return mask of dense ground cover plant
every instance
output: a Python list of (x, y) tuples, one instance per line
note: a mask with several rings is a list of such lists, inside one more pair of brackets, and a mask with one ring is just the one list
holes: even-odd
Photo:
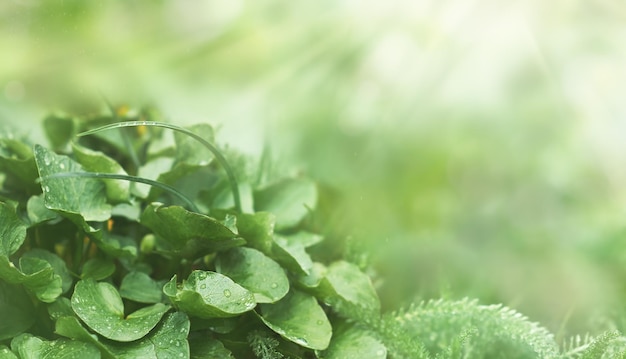
[(184, 129), (161, 122), (153, 110), (79, 118), (52, 115), (44, 120), (49, 147), (7, 134), (0, 141), (0, 358), (80, 357), (85, 358), (555, 358), (619, 358), (626, 347), (626, 340), (615, 331), (596, 338), (573, 338), (560, 349), (551, 333), (510, 309), (500, 306), (485, 306), (470, 300), (441, 300), (414, 304), (396, 312), (381, 314), (378, 296), (372, 282), (360, 267), (328, 249), (335, 245), (319, 234), (320, 220), (326, 218), (317, 208), (320, 189), (313, 181), (302, 177), (275, 178), (264, 165), (258, 165), (231, 150), (215, 148), (213, 127), (203, 124)]

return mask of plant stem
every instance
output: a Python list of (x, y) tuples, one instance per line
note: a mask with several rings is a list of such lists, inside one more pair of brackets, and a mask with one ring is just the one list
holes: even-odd
[(130, 121), (126, 122), (120, 122), (104, 126), (77, 134), (77, 136), (84, 136), (93, 134), (102, 131), (116, 128), (127, 127), (148, 126), (161, 127), (180, 132), (185, 134), (193, 138), (199, 142), (212, 152), (216, 159), (226, 172), (231, 188), (237, 212), (241, 213), (242, 209), (240, 195), (236, 178), (232, 169), (224, 156), (214, 145), (195, 133), (182, 127), (165, 123), (153, 121)]
[(40, 178), (43, 180), (57, 178), (78, 177), (121, 180), (124, 180), (146, 184), (162, 189), (174, 195), (184, 202), (194, 212), (200, 213), (200, 211), (196, 205), (190, 199), (173, 187), (163, 183), (140, 177), (127, 175), (91, 172), (62, 172)]

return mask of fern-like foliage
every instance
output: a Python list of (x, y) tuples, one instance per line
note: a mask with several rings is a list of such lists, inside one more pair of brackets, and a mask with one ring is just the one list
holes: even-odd
[(552, 359), (562, 358), (552, 333), (512, 309), (499, 305), (481, 305), (475, 300), (464, 299), (459, 301), (437, 300), (412, 305), (404, 309), (378, 317), (361, 313), (358, 308), (334, 303), (333, 309), (340, 315), (351, 319), (367, 329), (387, 346), (390, 358), (483, 359), (525, 359), (529, 358)]
[(626, 358), (626, 337), (622, 336), (618, 331), (609, 331), (595, 338), (588, 335), (584, 337), (577, 336), (570, 339), (563, 348), (562, 355), (562, 359), (611, 359)]
[(247, 339), (252, 350), (255, 356), (260, 359), (281, 359), (285, 357), (282, 353), (278, 352), (276, 348), (279, 346), (279, 341), (272, 337), (267, 334), (260, 331), (253, 331), (247, 335)]
[(554, 337), (551, 333), (512, 309), (498, 305), (479, 305), (477, 301), (465, 299), (458, 301), (437, 300), (418, 304), (392, 314), (391, 319), (403, 332), (410, 333), (417, 340), (422, 342), (431, 355), (443, 358), (505, 358), (509, 359), (522, 358), (540, 358), (547, 359), (560, 357)]

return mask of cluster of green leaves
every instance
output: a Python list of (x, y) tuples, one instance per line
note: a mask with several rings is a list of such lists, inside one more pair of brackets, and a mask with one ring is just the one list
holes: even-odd
[(471, 300), (440, 300), (411, 305), (403, 310), (381, 315), (381, 303), (369, 277), (355, 264), (337, 257), (315, 228), (320, 226), (316, 211), (319, 189), (314, 182), (302, 177), (265, 180), (264, 167), (255, 168), (244, 157), (214, 147), (214, 130), (206, 124), (185, 129), (155, 121), (157, 114), (148, 110), (137, 113), (85, 118), (50, 116), (43, 121), (51, 148), (6, 135), (0, 142), (0, 358), (84, 357), (93, 358), (407, 358), (614, 358), (626, 356), (626, 338), (615, 331), (596, 337), (572, 338), (560, 349), (551, 333), (508, 307), (481, 305)]
[[(308, 220), (317, 203), (317, 185), (302, 176), (259, 182), (261, 168), (253, 169), (241, 156), (214, 148), (213, 128), (203, 124), (184, 129), (154, 121), (156, 114), (145, 111), (134, 114), (80, 118), (50, 116), (43, 121), (50, 148), (5, 136), (0, 141), (0, 163), (2, 191), (0, 195), (0, 353), (0, 358), (78, 357), (133, 358), (284, 358), (333, 358), (386, 356), (386, 347), (365, 331), (355, 331), (332, 311), (332, 302), (345, 301), (378, 317), (381, 305), (369, 277), (353, 264), (340, 260), (329, 261), (310, 255), (308, 248), (319, 245), (323, 238), (311, 230)], [(356, 348), (353, 339), (368, 345)], [(95, 128), (104, 129), (81, 134)]]

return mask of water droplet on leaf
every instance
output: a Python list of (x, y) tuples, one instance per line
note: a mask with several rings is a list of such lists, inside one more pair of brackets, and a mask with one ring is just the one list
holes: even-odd
[(230, 297), (231, 295), (231, 291), (227, 289), (225, 289), (224, 292), (223, 291), (225, 297)]
[(274, 282), (275, 283), (271, 283), (271, 288), (275, 289), (276, 288), (278, 287), (278, 284)]

